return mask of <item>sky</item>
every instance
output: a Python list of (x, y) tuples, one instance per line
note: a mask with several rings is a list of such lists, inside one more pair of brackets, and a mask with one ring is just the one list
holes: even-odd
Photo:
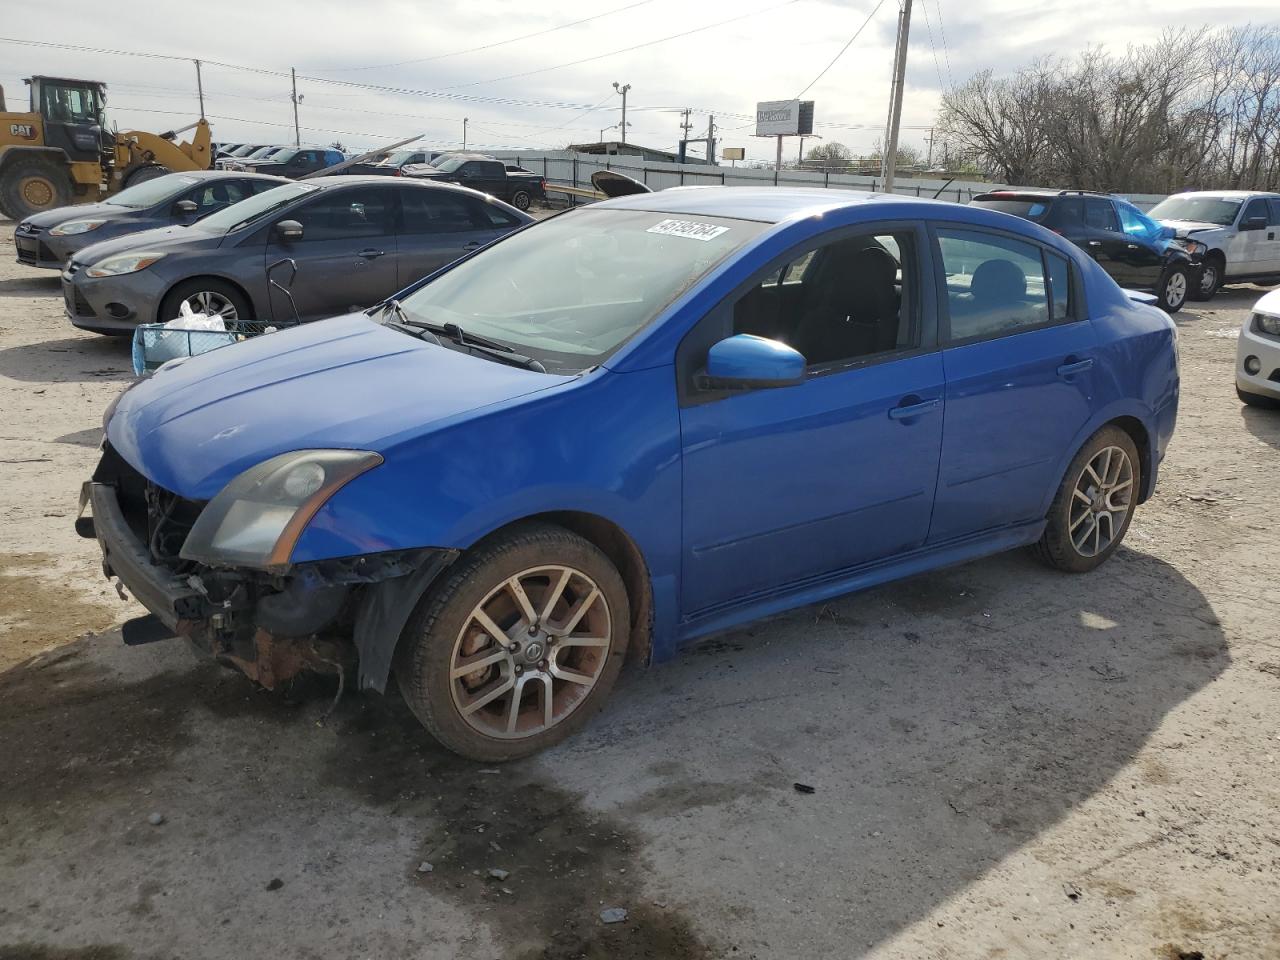
[[(674, 152), (685, 107), (693, 108), (691, 136), (703, 136), (714, 113), (720, 146), (745, 146), (748, 158), (773, 160), (774, 141), (752, 137), (755, 102), (803, 97), (815, 101), (816, 133), (864, 155), (884, 136), (899, 0), (561, 0), (556, 4), (509, 0), (416, 3), (405, 0), (249, 0), (116, 0), (109, 16), (86, 16), (79, 1), (41, 0), (39, 16), (0, 17), (0, 37), (173, 57), (177, 60), (0, 42), (0, 79), (12, 110), (27, 99), (21, 78), (37, 73), (107, 81), (109, 116), (120, 129), (164, 130), (188, 124), (198, 116), (194, 58), (201, 58), (207, 112), (217, 141), (293, 142), (289, 68), (297, 68), (302, 142), (365, 148), (424, 133), (423, 145), (458, 150), (466, 116), (468, 149), (561, 148), (570, 143), (618, 138), (621, 102), (612, 84), (629, 84), (627, 140)], [(902, 142), (925, 149), (941, 94), (984, 68), (1003, 74), (1047, 53), (1071, 56), (1094, 44), (1119, 52), (1171, 28), (1280, 22), (1278, 0), (1211, 0), (1197, 5), (1153, 0), (914, 0), (902, 121)], [(844, 55), (831, 63), (859, 29)], [(787, 156), (800, 146), (788, 140)]]

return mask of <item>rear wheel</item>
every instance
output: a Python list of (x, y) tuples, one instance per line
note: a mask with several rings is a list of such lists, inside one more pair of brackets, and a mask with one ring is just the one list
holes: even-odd
[(531, 196), (526, 190), (517, 190), (513, 195), (511, 204), (521, 211), (527, 211), (531, 205)]
[(397, 657), (396, 678), (406, 702), (428, 731), (447, 748), (470, 759), (491, 762), (515, 759), (549, 747), (581, 728), (603, 703), (621, 670), (629, 638), (629, 602), (620, 574), (606, 556), (587, 540), (557, 526), (539, 524), (523, 527), (479, 547), (458, 562), (424, 598), (404, 631)]
[(192, 312), (219, 316), (225, 321), (240, 321), (252, 319), (252, 308), (242, 293), (229, 283), (213, 278), (197, 278), (180, 283), (168, 293), (162, 302), (158, 322), (166, 322), (180, 316), (182, 303), (186, 303)]
[(170, 168), (157, 164), (149, 164), (135, 168), (124, 177), (124, 187), (131, 187), (137, 184), (166, 175), (172, 172)]
[(1275, 398), (1250, 392), (1237, 387), (1236, 391), (1239, 399), (1245, 404), (1262, 409), (1280, 409), (1280, 400)]
[(1049, 512), (1047, 526), (1035, 549), (1040, 559), (1054, 568), (1069, 572), (1086, 572), (1099, 566), (1117, 549), (1128, 529), (1141, 485), (1141, 466), (1137, 448), (1128, 433), (1116, 426), (1108, 426), (1095, 433), (1074, 458), (1059, 488)]
[(33, 158), (17, 160), (8, 165), (0, 176), (0, 193), (5, 211), (16, 221), (36, 213), (54, 209), (69, 204), (72, 196), (72, 186), (66, 171), (47, 161)]
[(1215, 295), (1221, 284), (1224, 271), (1224, 264), (1218, 257), (1214, 256), (1206, 260), (1203, 265), (1199, 285), (1190, 293), (1190, 298), (1197, 301), (1208, 301)]
[(1186, 301), (1190, 290), (1189, 272), (1184, 265), (1173, 265), (1168, 268), (1162, 277), (1155, 292), (1160, 307), (1168, 313), (1172, 314), (1180, 310)]

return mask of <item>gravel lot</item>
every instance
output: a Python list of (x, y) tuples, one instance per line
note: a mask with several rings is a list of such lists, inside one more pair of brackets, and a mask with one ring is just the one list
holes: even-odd
[[(139, 611), (102, 580), (96, 547), (72, 533), (78, 486), (95, 464), (101, 410), (129, 378), (127, 345), (74, 331), (63, 318), (57, 277), (13, 263), (10, 223), (0, 222), (0, 946), (0, 960), (132, 960), (136, 958), (784, 958), (1280, 958), (1280, 591), (1276, 590), (1280, 415), (1241, 408), (1232, 391), (1235, 333), (1260, 290), (1240, 287), (1180, 314), (1183, 393), (1180, 425), (1154, 500), (1139, 511), (1124, 548), (1098, 572), (1077, 578), (1051, 573), (1021, 554), (998, 557), (804, 610), (713, 639), (674, 662), (630, 677), (586, 734), (538, 758), (490, 771), (455, 759), (431, 744), (396, 697), (347, 696), (325, 720), (333, 690), (320, 684), (291, 698), (257, 691), (236, 674), (195, 660), (179, 642), (125, 649), (115, 625)], [(626, 922), (603, 925), (600, 912), (626, 908)]]

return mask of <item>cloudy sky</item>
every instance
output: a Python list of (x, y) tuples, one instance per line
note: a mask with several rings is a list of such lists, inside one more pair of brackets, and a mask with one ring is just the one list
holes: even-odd
[[(205, 104), (218, 140), (293, 141), (288, 69), (297, 68), (303, 141), (363, 147), (423, 133), (428, 144), (457, 149), (464, 117), (469, 117), (468, 147), (550, 148), (599, 139), (602, 129), (618, 123), (621, 102), (611, 83), (630, 83), (628, 140), (674, 151), (683, 107), (692, 107), (693, 136), (704, 135), (709, 115), (715, 113), (721, 145), (746, 147), (748, 157), (772, 159), (772, 142), (750, 137), (755, 102), (793, 97), (808, 85), (822, 136), (866, 153), (881, 136), (886, 115), (898, 0), (567, 0), (554, 4), (512, 0), (415, 3), (404, 0), (217, 0), (120, 0), (101, 16), (85, 16), (83, 4), (69, 0), (43, 0), (39, 16), (7, 19), (0, 33), (8, 38), (213, 61), (204, 67)], [(1278, 0), (1213, 0), (1205, 4), (1172, 4), (1161, 0), (914, 0), (902, 139), (923, 147), (941, 92), (987, 66), (1003, 73), (1046, 53), (1072, 55), (1093, 43), (1116, 50), (1151, 39), (1164, 28), (1275, 22)], [(26, 100), (21, 78), (37, 73), (99, 79), (109, 83), (109, 110), (118, 127), (160, 130), (182, 125), (197, 116), (194, 66), (188, 61), (0, 42), (0, 78), (12, 106)], [(816, 79), (865, 21), (865, 27), (838, 62)]]

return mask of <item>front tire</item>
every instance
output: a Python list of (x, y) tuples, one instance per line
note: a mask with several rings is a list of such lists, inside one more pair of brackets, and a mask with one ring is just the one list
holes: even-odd
[(531, 196), (527, 191), (519, 190), (513, 194), (512, 201), (512, 205), (522, 211), (527, 211), (531, 205)]
[(1211, 300), (1220, 288), (1225, 271), (1224, 262), (1215, 257), (1211, 257), (1204, 262), (1202, 269), (1200, 284), (1190, 293), (1190, 299), (1203, 302)]
[(194, 312), (221, 316), (224, 321), (241, 321), (253, 319), (251, 305), (241, 292), (228, 282), (211, 278), (196, 278), (178, 284), (165, 297), (161, 304), (157, 322), (165, 322), (179, 317), (181, 304), (185, 301)]
[(413, 713), (443, 746), (465, 757), (482, 762), (499, 762), (524, 757), (558, 743), (583, 727), (604, 702), (623, 665), (629, 638), (630, 611), (627, 593), (619, 573), (604, 553), (584, 538), (552, 524), (529, 524), (476, 546), (423, 598), (402, 634), (395, 672), (400, 691)]
[(1166, 270), (1161, 279), (1155, 292), (1161, 309), (1170, 314), (1176, 313), (1185, 303), (1191, 287), (1189, 273), (1186, 267), (1181, 265), (1173, 265)]
[(9, 164), (0, 176), (0, 194), (3, 198), (3, 207), (12, 219), (21, 220), (33, 214), (55, 209), (70, 204), (72, 196), (72, 186), (67, 171), (43, 160), (33, 159), (20, 159)]
[(127, 174), (124, 180), (124, 187), (130, 187), (166, 175), (172, 172), (170, 168), (157, 164), (148, 164), (136, 168)]
[(1237, 386), (1236, 390), (1238, 397), (1244, 404), (1261, 409), (1280, 409), (1280, 401), (1275, 398), (1246, 391)]
[(1081, 573), (1095, 569), (1119, 547), (1131, 522), (1142, 480), (1139, 454), (1132, 438), (1118, 426), (1108, 425), (1093, 435), (1072, 461), (1049, 510), (1047, 527), (1035, 548), (1038, 557), (1049, 566), (1066, 572)]

